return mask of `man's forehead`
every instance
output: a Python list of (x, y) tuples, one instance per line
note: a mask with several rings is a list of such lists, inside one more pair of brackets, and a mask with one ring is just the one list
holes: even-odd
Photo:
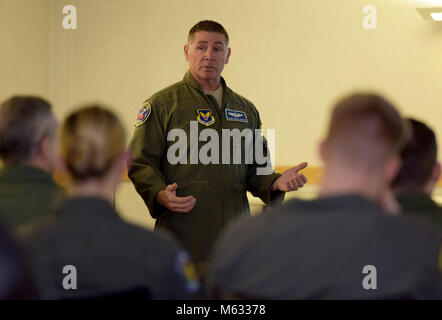
[(197, 31), (199, 32), (194, 33), (189, 40), (191, 44), (196, 43), (204, 42), (210, 44), (219, 43), (226, 44), (226, 39), (224, 35), (224, 34), (217, 32)]

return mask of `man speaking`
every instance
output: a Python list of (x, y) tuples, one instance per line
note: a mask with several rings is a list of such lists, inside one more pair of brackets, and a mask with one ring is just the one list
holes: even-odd
[[(185, 57), (189, 64), (189, 70), (185, 75), (183, 80), (164, 89), (147, 99), (138, 113), (135, 125), (136, 127), (130, 146), (133, 152), (133, 159), (129, 167), (129, 176), (138, 192), (144, 200), (156, 222), (155, 228), (161, 227), (170, 230), (181, 242), (190, 253), (196, 264), (201, 267), (218, 236), (229, 221), (236, 216), (251, 214), (246, 192), (250, 192), (267, 204), (276, 199), (281, 203), (284, 192), (296, 190), (307, 182), (306, 178), (297, 172), (306, 167), (308, 163), (303, 163), (286, 171), (281, 175), (271, 171), (264, 174), (259, 170), (270, 165), (269, 161), (264, 164), (256, 159), (255, 152), (242, 143), (220, 145), (226, 142), (225, 132), (237, 133), (247, 130), (253, 133), (260, 132), (261, 123), (258, 111), (252, 103), (229, 88), (221, 75), (224, 65), (228, 63), (231, 53), (228, 34), (221, 24), (207, 20), (196, 23), (189, 32), (188, 41), (184, 48)], [(170, 147), (175, 148), (179, 143), (179, 161), (171, 161)], [(253, 152), (253, 161), (234, 161), (235, 150), (248, 159)], [(201, 161), (200, 156), (210, 142), (211, 150), (206, 153), (213, 161)], [(261, 138), (261, 147), (264, 155), (269, 159), (266, 141)], [(185, 143), (175, 141), (181, 132)], [(255, 136), (251, 139), (256, 142), (260, 138)], [(201, 131), (199, 138), (197, 130)]]

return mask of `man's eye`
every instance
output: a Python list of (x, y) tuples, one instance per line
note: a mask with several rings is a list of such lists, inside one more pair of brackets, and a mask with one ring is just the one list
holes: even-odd
[(199, 50), (203, 50), (206, 48), (202, 46), (201, 46), (196, 48)]
[(223, 49), (219, 47), (215, 47), (214, 50), (214, 51), (219, 52), (223, 51), (221, 50)]

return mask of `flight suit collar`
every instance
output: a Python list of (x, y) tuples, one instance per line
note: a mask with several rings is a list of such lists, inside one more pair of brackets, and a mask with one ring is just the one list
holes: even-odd
[[(194, 88), (199, 90), (202, 94), (203, 92), (198, 82), (195, 80), (190, 71), (189, 72), (188, 70), (183, 79), (184, 82)], [(221, 83), (223, 87), (223, 100), (224, 102), (225, 98), (231, 95), (232, 95), (233, 91), (228, 87), (227, 87), (225, 79), (222, 76), (221, 79)]]

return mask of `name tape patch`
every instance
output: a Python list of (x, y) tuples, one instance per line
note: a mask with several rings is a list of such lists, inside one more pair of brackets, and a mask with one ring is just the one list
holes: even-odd
[(226, 108), (225, 111), (226, 116), (226, 120), (231, 121), (244, 122), (244, 123), (248, 122), (247, 116), (245, 112), (237, 110), (234, 110)]

